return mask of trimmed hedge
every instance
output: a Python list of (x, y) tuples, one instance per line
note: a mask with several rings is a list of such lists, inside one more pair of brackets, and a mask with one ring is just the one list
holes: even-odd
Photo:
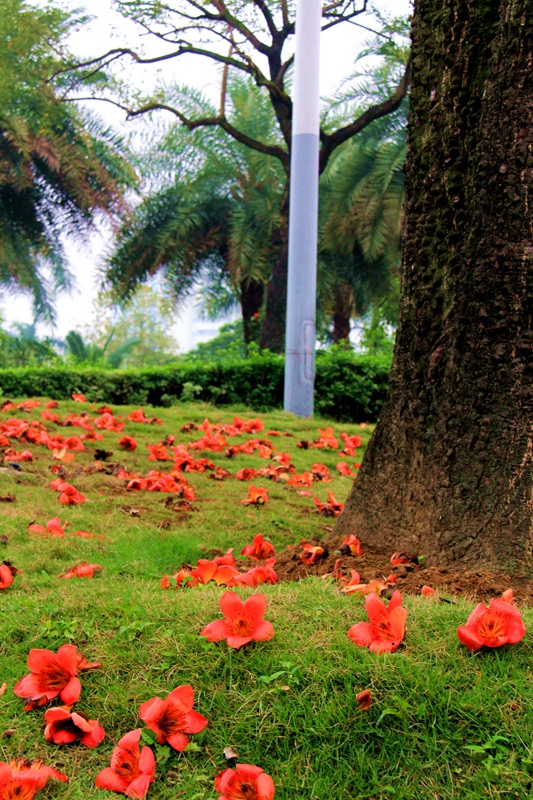
[[(0, 370), (0, 391), (4, 397), (49, 397), (56, 400), (69, 398), (73, 392), (83, 393), (91, 402), (127, 405), (169, 406), (181, 400), (203, 400), (219, 405), (242, 403), (257, 411), (283, 407), (284, 357), (268, 354), (233, 363), (223, 364), (183, 364), (138, 370), (111, 370), (63, 367), (17, 368)], [(357, 356), (349, 352), (318, 352), (316, 366), (315, 413), (345, 421), (376, 421), (387, 393), (390, 364), (389, 359), (366, 356)]]

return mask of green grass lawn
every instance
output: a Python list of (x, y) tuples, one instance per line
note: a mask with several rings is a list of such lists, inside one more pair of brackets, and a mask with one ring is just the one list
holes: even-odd
[[(532, 645), (530, 633), (519, 645), (474, 655), (459, 644), (455, 629), (465, 621), (474, 604), (459, 600), (453, 605), (417, 597), (404, 598), (409, 611), (405, 641), (396, 653), (378, 656), (353, 645), (346, 636), (349, 626), (366, 618), (363, 597), (342, 595), (331, 581), (308, 577), (299, 583), (259, 586), (268, 599), (266, 618), (274, 624), (276, 636), (233, 652), (224, 642), (212, 645), (198, 635), (205, 625), (220, 616), (218, 600), (225, 589), (214, 586), (162, 591), (160, 578), (213, 549), (234, 547), (237, 554), (259, 532), (279, 550), (325, 532), (331, 521), (312, 513), (313, 499), (300, 496), (294, 487), (257, 479), (252, 484), (269, 488), (270, 503), (259, 508), (240, 505), (250, 485), (233, 479), (218, 483), (204, 474), (187, 475), (198, 497), (193, 514), (176, 513), (164, 505), (167, 494), (125, 491), (125, 482), (103, 473), (74, 475), (77, 469), (90, 465), (95, 447), (103, 447), (130, 470), (145, 474), (150, 468), (170, 469), (171, 463), (149, 463), (146, 447), (173, 433), (177, 443), (189, 443), (202, 434), (178, 432), (185, 422), (230, 422), (234, 413), (251, 418), (242, 408), (224, 411), (193, 403), (157, 412), (163, 426), (127, 423), (123, 432), (139, 440), (135, 453), (122, 453), (116, 445), (121, 434), (104, 432), (104, 442), (92, 443), (66, 467), (71, 482), (88, 497), (85, 505), (62, 507), (49, 487), (51, 452), (42, 446), (13, 444), (19, 451), (28, 446), (35, 458), (20, 474), (0, 471), (0, 495), (14, 494), (17, 502), (0, 504), (0, 532), (10, 539), (0, 552), (21, 570), (12, 586), (0, 594), (0, 686), (5, 680), (8, 688), (0, 698), (0, 760), (38, 757), (69, 775), (69, 784), (49, 784), (42, 792), (42, 798), (101, 798), (114, 796), (94, 787), (95, 775), (108, 764), (113, 746), (127, 731), (142, 726), (138, 706), (155, 695), (163, 696), (180, 684), (193, 685), (196, 709), (210, 721), (205, 731), (191, 737), (193, 745), (181, 755), (157, 747), (157, 774), (147, 796), (155, 800), (216, 798), (212, 778), (226, 766), (223, 748), (233, 746), (242, 762), (256, 764), (273, 777), (280, 800), (321, 800), (531, 797), (533, 764)], [(78, 708), (103, 725), (107, 737), (97, 749), (47, 744), (43, 736), (43, 708), (26, 714), (12, 687), (27, 673), (26, 660), (30, 648), (56, 648), (67, 642), (76, 644), (89, 661), (102, 661), (102, 669), (81, 674), (82, 693)], [(262, 415), (266, 427), (294, 433), (296, 438), (272, 438), (277, 450), (291, 454), (298, 473), (318, 462), (328, 466), (335, 480), (310, 490), (323, 501), (331, 488), (341, 502), (347, 496), (352, 479), (339, 477), (334, 465), (343, 458), (335, 451), (297, 449), (298, 439), (316, 439), (324, 421), (305, 421), (278, 412)], [(68, 521), (67, 532), (83, 528), (105, 538), (44, 538), (26, 531), (30, 521), (45, 522), (54, 515)], [(225, 459), (224, 453), (194, 452), (234, 472), (245, 466), (263, 467), (268, 463), (254, 454)], [(93, 580), (58, 580), (59, 573), (82, 560), (99, 563), (104, 572)], [(366, 443), (371, 429), (335, 423), (334, 432), (358, 433)], [(355, 694), (369, 687), (374, 702), (368, 711), (360, 710)], [(44, 405), (30, 413), (3, 412), (0, 421), (13, 416), (37, 419)], [(90, 408), (73, 403), (60, 403), (59, 416)], [(49, 428), (66, 436), (80, 434), (80, 428)], [(523, 611), (527, 629), (533, 626), (533, 611)], [(125, 507), (135, 508), (141, 516), (130, 516)], [(245, 599), (253, 590), (238, 589)], [(233, 445), (251, 436), (229, 440)]]

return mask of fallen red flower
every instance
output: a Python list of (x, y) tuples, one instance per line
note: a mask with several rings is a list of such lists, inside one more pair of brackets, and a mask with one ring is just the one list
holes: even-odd
[(312, 470), (313, 480), (316, 481), (331, 482), (331, 478), (330, 476), (329, 469), (324, 465), (317, 463), (312, 465)]
[(53, 400), (52, 400), (48, 402), (45, 407), (48, 409), (57, 408), (59, 404), (58, 403), (57, 401)]
[(241, 481), (248, 481), (253, 479), (256, 475), (256, 470), (253, 468), (241, 468), (236, 474), (236, 478)]
[(168, 461), (173, 460), (172, 456), (168, 453), (167, 449), (163, 446), (158, 444), (156, 445), (148, 445), (147, 443), (146, 447), (149, 452), (149, 461)]
[(194, 699), (194, 693), (191, 685), (184, 685), (176, 688), (163, 699), (155, 697), (142, 704), (139, 709), (139, 715), (149, 729), (153, 730), (157, 735), (157, 740), (160, 745), (167, 743), (178, 752), (182, 752), (190, 742), (187, 734), (193, 734), (201, 732), (208, 725), (208, 720), (193, 709)]
[[(192, 570), (185, 568), (183, 568), (172, 576), (175, 582), (175, 588), (181, 587), (182, 585), (188, 587), (197, 586), (199, 582), (199, 578), (192, 575)], [(173, 585), (166, 574), (161, 581), (161, 588), (165, 589), (172, 588)]]
[(361, 583), (359, 574), (355, 570), (351, 570), (351, 574), (352, 576), (349, 582), (346, 583), (340, 591), (348, 595), (352, 593), (366, 595), (372, 593), (378, 594), (378, 596), (382, 594), (388, 586), (394, 583), (388, 579), (385, 582), (377, 578), (372, 579), (369, 583)]
[(270, 558), (275, 555), (274, 547), (271, 543), (264, 540), (261, 534), (259, 534), (254, 537), (252, 544), (245, 546), (241, 552), (241, 555), (257, 560), (262, 561)]
[(304, 563), (309, 564), (313, 564), (319, 559), (327, 556), (328, 552), (325, 547), (308, 543), (303, 543), (302, 546), (304, 553), (300, 555), (300, 560)]
[(418, 561), (418, 557), (409, 554), (404, 552), (396, 552), (391, 556), (390, 561), (391, 566), (403, 565), (407, 564), (411, 564), (415, 566), (419, 566)]
[(139, 747), (141, 730), (137, 729), (127, 733), (119, 742), (118, 746), (114, 748), (110, 766), (99, 773), (94, 784), (99, 788), (107, 789), (118, 793), (122, 793), (131, 798), (145, 798), (150, 784), (155, 778), (155, 760), (152, 750), (147, 746)]
[(336, 468), (341, 475), (342, 476), (353, 476), (354, 474), (349, 466), (346, 462), (341, 462), (337, 463)]
[(275, 788), (272, 778), (256, 766), (247, 764), (236, 764), (235, 769), (228, 768), (215, 777), (215, 790), (221, 793), (218, 800), (273, 800), (275, 793)]
[(95, 571), (102, 571), (102, 566), (95, 564), (90, 564), (87, 562), (82, 562), (82, 563), (69, 569), (64, 573), (60, 575), (61, 578), (68, 579), (75, 577), (80, 578), (93, 578)]
[(5, 800), (32, 800), (38, 790), (43, 789), (49, 778), (55, 778), (64, 782), (68, 781), (67, 776), (51, 767), (45, 766), (42, 761), (32, 761), (21, 759), (16, 759), (9, 764), (0, 761), (0, 799)]
[(224, 620), (216, 620), (205, 627), (200, 634), (210, 641), (220, 641), (225, 639), (230, 647), (237, 649), (252, 641), (262, 641), (271, 639), (274, 635), (274, 630), (271, 623), (262, 619), (267, 608), (267, 598), (261, 594), (253, 594), (244, 604), (239, 596), (227, 590), (220, 599), (220, 608), (224, 616)]
[(436, 593), (434, 589), (428, 585), (424, 585), (421, 590), (421, 595), (425, 597), (434, 597)]
[(374, 593), (367, 594), (365, 598), (365, 604), (369, 622), (361, 622), (350, 627), (348, 637), (358, 646), (369, 647), (371, 652), (379, 653), (395, 651), (405, 636), (405, 622), (407, 615), (407, 611), (402, 605), (402, 597), (399, 591), (394, 591), (388, 606)]
[(314, 441), (310, 446), (321, 449), (329, 448), (330, 449), (338, 449), (338, 442), (334, 435), (332, 427), (328, 427), (324, 430), (318, 429), (318, 431), (320, 438)]
[(268, 494), (267, 490), (263, 488), (259, 488), (252, 485), (249, 488), (249, 498), (239, 501), (243, 504), (247, 504), (262, 505), (268, 502)]
[(291, 478), (287, 483), (287, 485), (292, 486), (306, 486), (311, 487), (313, 484), (313, 474), (310, 472), (305, 472), (301, 474), (294, 474)]
[(233, 566), (226, 564), (218, 564), (216, 560), (212, 561), (205, 559), (199, 559), (196, 568), (192, 570), (192, 576), (198, 580), (201, 584), (206, 584), (212, 580), (219, 585), (224, 585), (235, 576), (239, 574), (237, 569)]
[(61, 504), (68, 505), (75, 505), (84, 503), (86, 499), (84, 495), (80, 492), (72, 485), (60, 479), (56, 479), (50, 483), (50, 486), (60, 493), (58, 499)]
[(325, 503), (321, 503), (318, 498), (314, 497), (314, 502), (317, 508), (317, 513), (323, 516), (332, 516), (336, 517), (340, 515), (341, 511), (343, 510), (344, 504), (337, 501), (333, 492), (328, 490), (328, 499)]
[(33, 455), (30, 450), (25, 450), (19, 453), (14, 450), (10, 449), (4, 453), (4, 461), (21, 462), (19, 461), (28, 462), (33, 462)]
[(72, 393), (71, 397), (75, 402), (84, 403), (86, 402), (86, 396), (80, 393)]
[(343, 541), (340, 547), (340, 552), (344, 554), (350, 553), (356, 556), (362, 556), (363, 554), (361, 544), (357, 536), (351, 534), (345, 539)]
[(228, 582), (227, 586), (250, 586), (255, 587), (262, 583), (268, 583), (272, 585), (278, 582), (278, 576), (272, 567), (275, 562), (275, 558), (270, 558), (265, 563), (252, 568), (244, 573), (239, 574), (235, 576)]
[(79, 655), (75, 645), (65, 644), (60, 647), (57, 653), (44, 649), (31, 649), (27, 661), (30, 672), (15, 685), (14, 691), (17, 696), (34, 701), (44, 697), (49, 701), (59, 696), (62, 701), (67, 705), (73, 704), (79, 700), (81, 689), (81, 685), (77, 676), (80, 670), (79, 663)]
[(488, 608), (479, 603), (469, 617), (465, 625), (458, 627), (457, 632), (460, 641), (470, 650), (474, 651), (484, 646), (493, 648), (508, 644), (514, 644), (520, 642), (525, 637), (526, 629), (519, 610), (503, 599), (491, 599)]
[(71, 743), (78, 740), (87, 747), (97, 747), (105, 737), (105, 731), (99, 724), (97, 720), (89, 720), (87, 716), (81, 712), (72, 712), (66, 707), (56, 707), (47, 710), (44, 715), (46, 725), (44, 733), (45, 740), (58, 745)]
[(223, 481), (233, 477), (231, 473), (225, 469), (219, 466), (217, 466), (214, 473), (210, 474), (208, 478), (218, 481)]
[(137, 447), (137, 443), (135, 438), (125, 435), (118, 442), (119, 446), (124, 450), (130, 452), (134, 451)]
[(2, 563), (0, 566), (0, 590), (4, 590), (8, 588), (12, 584), (14, 580), (13, 572), (9, 565)]
[(59, 517), (55, 517), (46, 522), (46, 527), (38, 523), (31, 523), (28, 527), (28, 531), (41, 534), (45, 534), (47, 533), (53, 536), (59, 537), (63, 537), (66, 528), (68, 524), (68, 520), (62, 525)]
[(369, 689), (365, 689), (356, 695), (356, 700), (362, 710), (368, 710), (372, 704), (372, 700), (371, 693)]
[(514, 592), (512, 588), (508, 588), (510, 589), (505, 590), (502, 595), (500, 599), (505, 602), (512, 604), (514, 603)]

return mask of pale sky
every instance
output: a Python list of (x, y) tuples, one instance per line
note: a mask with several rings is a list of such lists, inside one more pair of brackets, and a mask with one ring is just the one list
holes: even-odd
[[(98, 271), (111, 240), (109, 226), (103, 225), (89, 236), (85, 243), (69, 240), (64, 243), (70, 268), (78, 284), (71, 294), (59, 296), (56, 301), (57, 323), (54, 335), (61, 338), (71, 329), (79, 329), (91, 322), (93, 301), (98, 291)], [(121, 45), (149, 47), (146, 37), (140, 38), (136, 26), (112, 12), (110, 0), (91, 0), (86, 9), (95, 19), (72, 39), (72, 51), (83, 56), (93, 56)], [(187, 56), (152, 67), (148, 73), (145, 68), (125, 61), (124, 73), (129, 83), (144, 89), (159, 76), (168, 82), (174, 81), (201, 89), (211, 98), (217, 98), (220, 90), (220, 72), (208, 59), (196, 56)], [(351, 24), (341, 24), (321, 35), (321, 96), (328, 96), (353, 69), (354, 59), (371, 34)], [(177, 312), (176, 324), (172, 332), (180, 344), (180, 350), (185, 351), (198, 339), (198, 328), (213, 329), (211, 324), (198, 323), (192, 301)], [(0, 311), (7, 324), (17, 321), (32, 322), (31, 303), (22, 295), (0, 298)], [(124, 123), (124, 114), (107, 104), (92, 102), (91, 107), (111, 124), (125, 126), (125, 131), (134, 130), (147, 124), (140, 120)], [(376, 0), (375, 7), (394, 16), (410, 14), (410, 0)], [(365, 15), (361, 15), (357, 21), (375, 28), (375, 23)], [(42, 328), (41, 333), (52, 332)]]

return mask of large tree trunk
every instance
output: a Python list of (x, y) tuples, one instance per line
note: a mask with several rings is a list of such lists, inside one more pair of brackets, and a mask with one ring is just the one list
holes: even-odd
[(351, 347), (349, 339), (351, 327), (350, 323), (354, 305), (354, 301), (352, 289), (348, 283), (341, 281), (335, 287), (333, 293), (333, 302), (334, 306), (333, 321), (333, 343), (338, 345), (342, 343), (348, 348)]
[(259, 329), (259, 315), (262, 308), (264, 298), (265, 288), (263, 283), (251, 279), (241, 282), (240, 289), (240, 300), (243, 323), (243, 332), (246, 351), (250, 344), (258, 339)]
[(285, 348), (285, 335), (288, 269), (288, 240), (289, 218), (289, 182), (287, 181), (281, 202), (279, 234), (280, 243), (279, 258), (274, 264), (272, 274), (266, 289), (265, 315), (260, 340), (260, 347), (268, 349), (276, 353), (283, 353)]
[(428, 564), (486, 567), (524, 572), (533, 568), (533, 331), (533, 6), (531, 0), (418, 0), (414, 19), (413, 63), (401, 308), (389, 398), (366, 453), (360, 473), (335, 533), (355, 532), (365, 540), (389, 551), (406, 550), (426, 555)]

